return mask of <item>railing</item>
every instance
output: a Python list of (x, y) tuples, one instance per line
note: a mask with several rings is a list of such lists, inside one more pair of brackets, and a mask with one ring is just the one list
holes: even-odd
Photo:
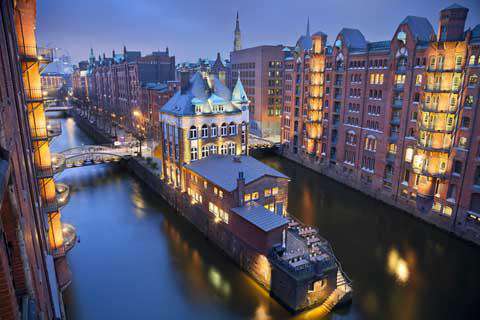
[(42, 202), (42, 211), (46, 214), (58, 211), (59, 207), (55, 196), (54, 198), (45, 200), (45, 198)]
[(51, 166), (45, 166), (41, 167), (36, 167), (35, 172), (36, 170), (36, 177), (40, 179), (45, 178), (53, 177), (53, 170)]
[(397, 125), (397, 127), (400, 123), (400, 117), (396, 116), (394, 117), (392, 117), (390, 123), (393, 125)]
[(399, 73), (405, 73), (407, 70), (407, 66), (401, 65), (402, 66), (397, 66), (396, 72)]
[(434, 123), (430, 123), (426, 124), (422, 122), (421, 121), (419, 128), (420, 130), (434, 132), (440, 132), (449, 133), (453, 132), (454, 129), (452, 125), (450, 128), (444, 125), (444, 126), (435, 125)]
[(450, 144), (446, 144), (439, 146), (432, 146), (432, 144), (428, 142), (419, 140), (418, 142), (417, 140), (417, 147), (428, 151), (432, 151), (448, 153), (450, 150)]
[(404, 83), (395, 83), (394, 86), (394, 90), (399, 91), (403, 91), (404, 89)]
[(457, 107), (455, 106), (449, 106), (445, 109), (440, 109), (438, 104), (423, 104), (422, 106), (422, 110), (428, 112), (447, 113), (454, 113), (457, 111)]
[(437, 84), (433, 84), (435, 85), (426, 85), (425, 87), (425, 91), (427, 92), (440, 93), (444, 93), (449, 92), (458, 93), (460, 90), (460, 86), (457, 86), (447, 87)]
[(18, 49), (20, 56), (28, 58), (34, 60), (45, 61), (49, 62), (53, 61), (53, 49), (49, 48), (43, 48), (34, 46), (22, 45), (24, 46), (19, 46)]

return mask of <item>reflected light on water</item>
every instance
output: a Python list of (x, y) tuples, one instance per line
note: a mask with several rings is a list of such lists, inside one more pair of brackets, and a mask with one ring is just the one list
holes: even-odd
[(268, 309), (263, 303), (259, 303), (261, 304), (256, 308), (253, 320), (268, 320), (272, 319), (270, 315), (269, 314)]
[(410, 271), (406, 260), (401, 257), (398, 251), (394, 248), (391, 248), (388, 254), (387, 261), (387, 268), (389, 273), (395, 276), (398, 281), (399, 282), (404, 284), (408, 282), (410, 275)]
[(71, 119), (70, 117), (65, 120), (65, 126), (67, 134), (68, 144), (70, 146), (74, 146), (77, 144), (76, 141), (76, 134), (75, 136), (76, 130), (75, 122), (72, 117)]
[(210, 282), (215, 289), (223, 295), (223, 296), (228, 298), (230, 295), (231, 290), (230, 285), (221, 275), (215, 268), (211, 267), (210, 268), (208, 273), (208, 277)]
[(143, 218), (145, 215), (145, 210), (146, 206), (145, 201), (140, 191), (140, 186), (137, 184), (133, 184), (131, 199), (134, 206), (134, 211), (137, 218)]

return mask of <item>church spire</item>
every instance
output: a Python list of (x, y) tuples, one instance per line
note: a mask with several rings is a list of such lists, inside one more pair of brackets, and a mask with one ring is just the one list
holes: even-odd
[(236, 23), (236, 25), (234, 35), (234, 51), (240, 50), (242, 49), (241, 42), (241, 35), (239, 23), (239, 14), (237, 10)]
[(309, 37), (310, 37), (310, 29), (309, 16), (307, 19), (307, 27), (306, 36)]

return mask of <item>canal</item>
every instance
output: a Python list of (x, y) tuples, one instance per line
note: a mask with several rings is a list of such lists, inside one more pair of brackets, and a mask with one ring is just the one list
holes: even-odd
[[(67, 256), (73, 275), (73, 282), (64, 294), (68, 320), (130, 319), (316, 319), (315, 310), (293, 317), (201, 235), (139, 181), (114, 164), (68, 169), (57, 178), (71, 186), (72, 194), (70, 202), (62, 211), (62, 219), (76, 227), (80, 242)], [(355, 291), (353, 303), (329, 315), (326, 319), (477, 319), (480, 315), (480, 249), (421, 222), (397, 210), (380, 203), (289, 161), (267, 154), (260, 159), (291, 177), (289, 212), (309, 224), (315, 225), (331, 243), (344, 268), (353, 281)], [(75, 124), (73, 118), (62, 119), (63, 134), (52, 141), (52, 150), (58, 151), (83, 144), (94, 143)]]

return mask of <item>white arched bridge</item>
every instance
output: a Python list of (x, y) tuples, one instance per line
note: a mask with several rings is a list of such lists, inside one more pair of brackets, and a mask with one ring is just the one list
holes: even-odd
[[(58, 173), (68, 168), (80, 167), (105, 163), (119, 162), (123, 158), (128, 158), (139, 154), (139, 149), (138, 145), (132, 144), (117, 146), (107, 145), (87, 145), (71, 148), (52, 155), (52, 166), (54, 173)], [(149, 155), (150, 151), (148, 147), (142, 146), (142, 155)]]

